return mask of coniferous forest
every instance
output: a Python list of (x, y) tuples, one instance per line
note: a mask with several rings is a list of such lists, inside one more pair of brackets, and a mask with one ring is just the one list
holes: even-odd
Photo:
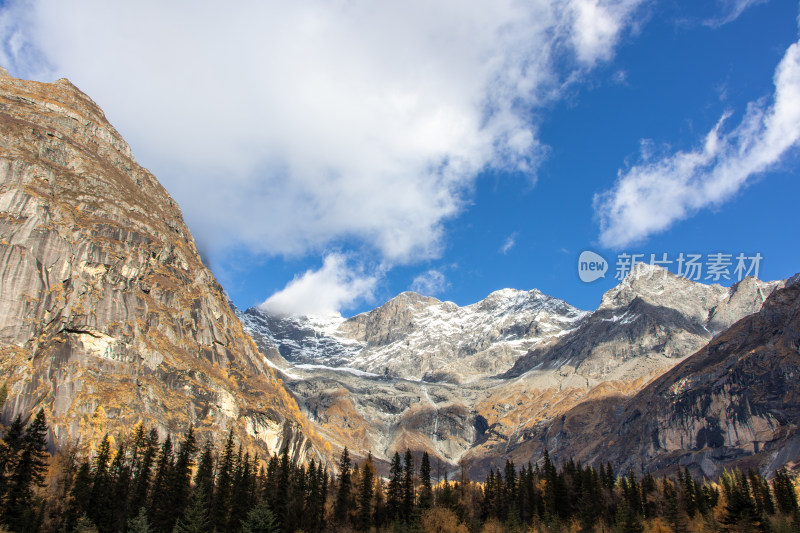
[(46, 447), (47, 425), (43, 411), (39, 411), (26, 426), (18, 416), (7, 428), (0, 444), (0, 528), (15, 532), (157, 532), (161, 533), (240, 532), (321, 532), (325, 531), (448, 532), (604, 531), (635, 532), (754, 531), (800, 532), (800, 515), (794, 480), (783, 468), (770, 481), (755, 472), (727, 471), (716, 482), (698, 481), (685, 469), (677, 469), (672, 477), (637, 476), (634, 472), (617, 473), (608, 464), (598, 469), (569, 460), (557, 466), (545, 452), (540, 462), (519, 467), (510, 462), (480, 483), (458, 476), (455, 480), (432, 475), (432, 464), (426, 452), (418, 462), (410, 451), (394, 455), (387, 478), (379, 476), (371, 456), (360, 462), (352, 460), (346, 448), (341, 454), (335, 477), (313, 459), (306, 466), (291, 460), (286, 450), (267, 458), (252, 456), (229, 434), (222, 451), (207, 443), (198, 443), (190, 426), (179, 443), (139, 424), (130, 435), (104, 439), (90, 458), (80, 460), (73, 454), (49, 454)]

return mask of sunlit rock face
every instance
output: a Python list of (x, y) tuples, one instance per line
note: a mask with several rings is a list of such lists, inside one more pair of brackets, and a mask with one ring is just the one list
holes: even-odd
[[(352, 317), (291, 317), (270, 315), (256, 308), (239, 314), (250, 333), (281, 374), (320, 433), (338, 449), (346, 446), (358, 455), (370, 452), (379, 460), (388, 461), (396, 450), (427, 451), (447, 469), (456, 470), (460, 462), (478, 477), (503, 465), (507, 457), (518, 463), (537, 459), (546, 446), (556, 458), (571, 453), (582, 455), (597, 438), (596, 426), (651, 382), (697, 351), (738, 320), (758, 311), (771, 293), (784, 284), (747, 278), (729, 288), (697, 283), (640, 263), (618, 286), (607, 292), (595, 312), (583, 312), (538, 291), (500, 290), (473, 305), (463, 307), (413, 293), (403, 293), (375, 310)], [(599, 452), (590, 460), (611, 457)]]
[(177, 205), (153, 175), (136, 163), (129, 147), (94, 102), (65, 79), (49, 84), (20, 80), (0, 75), (0, 373), (9, 381), (9, 398), (3, 409), (4, 420), (44, 407), (55, 444), (88, 447), (105, 434), (126, 433), (139, 420), (156, 427), (162, 435), (181, 435), (192, 422), (202, 438), (224, 439), (230, 429), (263, 454), (288, 446), (295, 457), (302, 460), (317, 455), (320, 443), (295, 403), (267, 366), (250, 337), (246, 335), (215, 278), (203, 264)]

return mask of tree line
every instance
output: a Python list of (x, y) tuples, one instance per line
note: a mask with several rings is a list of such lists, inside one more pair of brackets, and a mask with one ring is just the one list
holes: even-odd
[(230, 432), (220, 452), (210, 442), (198, 443), (191, 425), (179, 442), (139, 425), (126, 437), (104, 438), (90, 458), (46, 452), (47, 427), (44, 412), (40, 410), (26, 427), (18, 415), (7, 428), (0, 444), (0, 526), (10, 532), (46, 532), (153, 533), (385, 531), (390, 532), (612, 531), (629, 532), (660, 531), (800, 531), (800, 516), (794, 482), (784, 468), (770, 482), (757, 472), (725, 471), (715, 483), (695, 479), (687, 469), (678, 469), (671, 478), (615, 472), (609, 464), (597, 468), (568, 460), (557, 466), (546, 450), (539, 462), (518, 468), (509, 460), (501, 470), (491, 470), (483, 482), (470, 481), (463, 472), (452, 481), (447, 474), (433, 476), (429, 454), (423, 453), (418, 461), (410, 451), (393, 455), (387, 477), (380, 476), (370, 453), (364, 461), (354, 461), (345, 447), (338, 461), (336, 477), (314, 459), (303, 465), (290, 458), (287, 448), (265, 459), (248, 453)]

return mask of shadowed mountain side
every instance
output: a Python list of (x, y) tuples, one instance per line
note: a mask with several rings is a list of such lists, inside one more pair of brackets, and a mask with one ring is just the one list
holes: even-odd
[(800, 460), (800, 322), (800, 284), (795, 280), (771, 295), (758, 313), (744, 318), (716, 337), (708, 345), (667, 372), (633, 396), (619, 396), (587, 401), (571, 409), (559, 418), (532, 431), (527, 440), (508, 453), (517, 461), (536, 460), (545, 446), (553, 456), (563, 459), (571, 456), (586, 463), (611, 462), (617, 469), (655, 472), (668, 470), (679, 464), (708, 477), (717, 476), (725, 466), (756, 467), (769, 474), (785, 463)]

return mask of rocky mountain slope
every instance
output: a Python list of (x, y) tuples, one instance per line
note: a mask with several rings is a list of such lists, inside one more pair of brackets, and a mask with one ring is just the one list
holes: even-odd
[(597, 399), (571, 409), (559, 420), (540, 430), (541, 440), (521, 445), (515, 456), (537, 455), (542, 444), (551, 447), (560, 457), (572, 456), (588, 462), (609, 461), (621, 467), (652, 471), (665, 470), (676, 464), (691, 467), (697, 474), (713, 477), (719, 474), (722, 466), (736, 464), (745, 469), (754, 467), (770, 473), (787, 463), (800, 461), (800, 384), (800, 274), (771, 295), (758, 313), (743, 318), (696, 353), (668, 371), (631, 397)]
[(129, 430), (138, 420), (157, 427), (161, 434), (181, 434), (194, 422), (201, 438), (225, 436), (231, 428), (250, 445), (271, 453), (287, 445), (298, 460), (319, 454), (312, 428), (244, 331), (210, 271), (204, 266), (177, 205), (155, 178), (135, 162), (131, 150), (94, 102), (65, 79), (49, 84), (14, 79), (2, 71), (0, 75), (0, 373), (9, 384), (9, 397), (3, 408), (3, 420), (44, 407), (55, 444), (89, 446), (104, 434)]
[(528, 291), (505, 289), (493, 293), (480, 302), (465, 307), (410, 292), (402, 293), (378, 308), (346, 320), (340, 317), (289, 317), (271, 316), (257, 307), (247, 310), (241, 318), (257, 339), (270, 340), (285, 359), (295, 364), (309, 364), (351, 368), (381, 376), (423, 381), (459, 383), (494, 375), (508, 370), (520, 356), (575, 329), (588, 314), (536, 290)]
[(692, 282), (656, 267), (640, 264), (617, 286), (606, 293), (597, 311), (586, 313), (536, 291), (500, 290), (479, 303), (464, 307), (406, 292), (377, 309), (350, 319), (270, 316), (255, 308), (240, 315), (262, 350), (282, 372), (287, 384), (322, 434), (338, 448), (346, 445), (357, 453), (371, 452), (384, 461), (397, 449), (426, 450), (451, 468), (462, 461), (480, 475), (491, 466), (502, 466), (506, 457), (527, 461), (533, 449), (540, 451), (543, 443), (558, 449), (558, 441), (549, 440), (551, 425), (572, 410), (599, 401), (617, 402), (630, 396), (701, 347), (735, 321), (759, 310), (766, 297), (784, 284), (748, 278), (729, 288)]

